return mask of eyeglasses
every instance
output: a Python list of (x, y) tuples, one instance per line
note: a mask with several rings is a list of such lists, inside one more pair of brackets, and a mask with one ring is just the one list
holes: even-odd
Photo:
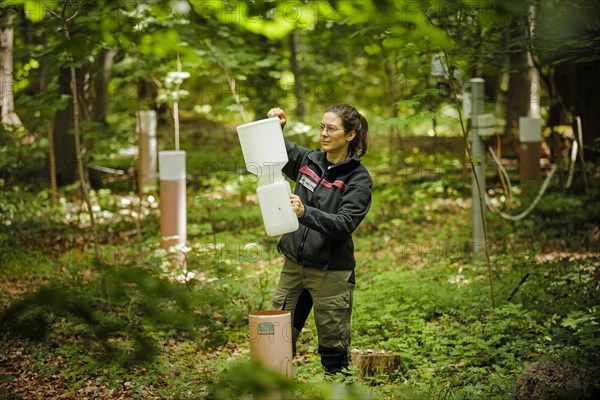
[(337, 126), (333, 125), (326, 125), (322, 123), (321, 123), (317, 125), (318, 132), (321, 133), (322, 133), (324, 129), (328, 135), (332, 135), (333, 134), (339, 130), (343, 130), (346, 131), (342, 128), (338, 128)]

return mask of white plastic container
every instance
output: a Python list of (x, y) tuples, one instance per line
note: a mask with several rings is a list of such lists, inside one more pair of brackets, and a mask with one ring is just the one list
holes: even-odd
[(265, 169), (264, 174), (269, 170), (281, 170), (288, 160), (282, 130), (279, 122), (279, 118), (275, 117), (256, 121), (238, 126), (237, 131), (247, 169), (250, 172), (258, 175), (261, 179), (263, 174), (262, 169)]
[(257, 187), (257, 193), (265, 230), (269, 236), (276, 236), (297, 230), (299, 226), (297, 217), (292, 210), (290, 200), (291, 188), (287, 181), (284, 180), (270, 184)]
[(519, 130), (520, 142), (542, 142), (541, 118), (528, 117), (524, 116), (519, 118)]
[(490, 137), (495, 135), (494, 116), (493, 114), (479, 114), (476, 119), (473, 120), (473, 127), (477, 129), (477, 134), (481, 137)]
[(291, 191), (290, 185), (283, 176), (281, 170), (288, 160), (282, 131), (279, 122), (279, 118), (269, 118), (238, 126), (237, 130), (247, 170), (259, 177), (257, 193), (264, 226), (268, 236), (276, 236), (297, 230), (299, 226), (298, 220), (291, 207), (290, 197)]

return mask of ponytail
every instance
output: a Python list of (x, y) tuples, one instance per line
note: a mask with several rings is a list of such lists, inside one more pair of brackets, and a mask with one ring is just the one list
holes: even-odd
[(326, 111), (336, 114), (342, 119), (345, 132), (355, 131), (356, 135), (349, 143), (350, 154), (355, 153), (360, 156), (364, 156), (366, 154), (368, 146), (368, 123), (365, 117), (361, 114), (352, 106), (345, 104), (337, 104), (329, 107)]

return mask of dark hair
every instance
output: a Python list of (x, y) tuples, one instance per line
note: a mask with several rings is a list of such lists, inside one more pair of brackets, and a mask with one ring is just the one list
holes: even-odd
[(355, 137), (351, 140), (349, 145), (351, 154), (355, 152), (360, 156), (362, 156), (366, 154), (368, 146), (368, 124), (366, 118), (353, 107), (346, 104), (337, 104), (329, 107), (326, 111), (338, 115), (342, 120), (344, 126), (344, 130), (347, 132), (355, 131), (356, 133)]

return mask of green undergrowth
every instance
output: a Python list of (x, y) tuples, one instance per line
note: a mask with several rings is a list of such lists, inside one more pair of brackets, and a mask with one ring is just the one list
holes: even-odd
[[(496, 306), (491, 308), (488, 285), (482, 270), (459, 264), (425, 266), (417, 272), (410, 266), (402, 266), (397, 270), (374, 273), (357, 293), (353, 325), (354, 346), (396, 353), (402, 357), (402, 368), (392, 380), (403, 382), (432, 394), (444, 387), (449, 388), (443, 398), (508, 398), (516, 376), (529, 363), (542, 357), (551, 357), (592, 369), (600, 360), (600, 343), (596, 334), (600, 315), (597, 305), (599, 297), (594, 287), (597, 277), (598, 259), (588, 259), (573, 263), (563, 259), (548, 263), (532, 262), (517, 269), (503, 272), (497, 279), (495, 290)], [(523, 272), (521, 268), (530, 273), (529, 278), (510, 302), (508, 298)], [(384, 385), (390, 381), (376, 377), (372, 382)]]

